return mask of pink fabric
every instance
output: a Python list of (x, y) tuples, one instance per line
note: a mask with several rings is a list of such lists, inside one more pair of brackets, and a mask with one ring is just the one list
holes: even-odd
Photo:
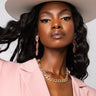
[[(31, 59), (33, 60), (30, 60), (24, 63), (20, 64), (18, 63), (8, 62), (1, 60), (0, 61), (0, 96), (50, 96), (49, 89), (48, 91), (47, 85), (37, 63), (36, 59)], [(76, 78), (72, 76), (71, 75), (72, 80), (73, 92), (73, 96), (96, 96), (96, 90), (91, 88), (86, 85), (80, 80), (79, 80)]]

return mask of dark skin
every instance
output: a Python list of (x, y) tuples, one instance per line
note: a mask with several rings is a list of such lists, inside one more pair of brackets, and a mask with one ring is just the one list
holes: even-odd
[[(60, 2), (59, 3), (55, 2), (50, 2), (52, 3), (48, 3), (45, 5), (43, 7), (40, 11), (38, 23), (38, 36), (40, 37), (40, 41), (41, 41), (44, 47), (44, 53), (42, 58), (41, 59), (41, 66), (44, 71), (46, 71), (49, 76), (53, 78), (59, 79), (63, 79), (65, 77), (66, 67), (66, 57), (68, 45), (72, 43), (74, 38), (74, 24), (70, 8), (65, 4)], [(51, 96), (73, 96), (72, 85), (71, 79), (69, 75), (69, 80), (67, 82), (63, 83), (56, 83), (49, 81), (46, 79), (45, 79)], [(60, 32), (59, 33), (54, 35), (52, 34), (56, 32)]]

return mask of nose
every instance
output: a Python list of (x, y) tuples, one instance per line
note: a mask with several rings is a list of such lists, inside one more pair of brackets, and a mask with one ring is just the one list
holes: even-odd
[(54, 20), (52, 25), (52, 29), (58, 29), (62, 28), (62, 27), (59, 21), (57, 19), (56, 21)]

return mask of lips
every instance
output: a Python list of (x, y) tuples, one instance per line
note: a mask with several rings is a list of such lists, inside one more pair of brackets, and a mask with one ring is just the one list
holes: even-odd
[(60, 39), (64, 37), (65, 35), (65, 33), (61, 31), (54, 31), (53, 33), (52, 31), (51, 38), (56, 39)]

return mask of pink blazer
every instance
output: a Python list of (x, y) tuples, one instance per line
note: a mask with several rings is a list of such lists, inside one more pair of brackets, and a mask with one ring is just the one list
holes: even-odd
[[(50, 96), (50, 94), (48, 88), (41, 71), (40, 70), (38, 66), (38, 64), (36, 60), (37, 59), (34, 59), (30, 60), (24, 63), (20, 64), (18, 63), (8, 62), (1, 60), (0, 61), (0, 96)], [(71, 75), (72, 80), (73, 92), (73, 96), (96, 96), (96, 90), (91, 88), (86, 85), (80, 80), (72, 76)]]

